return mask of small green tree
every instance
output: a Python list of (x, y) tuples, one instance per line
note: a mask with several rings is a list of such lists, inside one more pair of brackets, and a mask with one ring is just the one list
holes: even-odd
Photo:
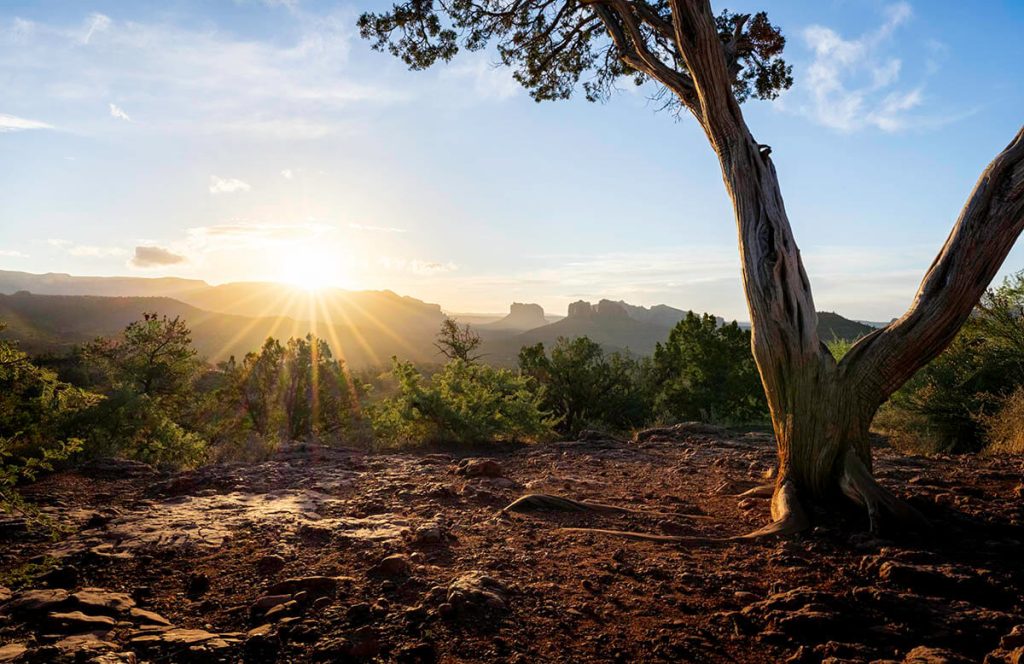
[[(328, 343), (309, 333), (305, 338), (290, 339), (284, 348), (281, 358), (282, 369), (281, 396), (286, 434), (292, 439), (299, 439), (336, 434), (351, 424), (358, 395), (356, 387), (345, 370), (341, 360), (334, 360)], [(270, 364), (278, 351), (272, 348), (268, 352)]]
[(277, 339), (268, 338), (258, 353), (250, 352), (244, 358), (237, 377), (237, 389), (242, 406), (256, 432), (265, 437), (272, 434), (279, 409), (278, 405), (282, 392), (283, 367), (285, 350)]
[(552, 419), (543, 409), (543, 394), (532, 389), (529, 378), (504, 369), (498, 369), (457, 359), (451, 361), (428, 381), (412, 363), (393, 359), (392, 375), (397, 384), (396, 394), (373, 405), (369, 410), (375, 434), (379, 440), (388, 445), (413, 445), (435, 443), (477, 444), (498, 441), (535, 440), (551, 434)]
[(916, 433), (929, 439), (935, 448), (956, 451), (975, 451), (985, 446), (985, 424), (1013, 392), (1024, 385), (1024, 271), (1008, 277), (1000, 286), (988, 290), (954, 340), (941, 355), (920, 371), (892, 397), (889, 407), (908, 412), (923, 419), (923, 430)]
[(750, 334), (736, 324), (718, 325), (715, 317), (707, 314), (698, 316), (691, 312), (671, 330), (668, 341), (656, 346), (651, 366), (656, 413), (667, 418), (708, 421), (747, 422), (765, 419), (768, 413), (762, 385), (751, 351)]
[(617, 352), (607, 356), (599, 344), (586, 337), (579, 337), (574, 339), (560, 338), (548, 356), (542, 343), (521, 348), (519, 355), (519, 366), (522, 373), (530, 377), (542, 388), (544, 408), (558, 418), (557, 431), (574, 437), (583, 429), (589, 427), (608, 428), (616, 430), (626, 429), (644, 424), (650, 417), (650, 396), (646, 389), (641, 363)]
[(477, 351), (482, 342), (481, 338), (468, 324), (460, 325), (452, 318), (446, 318), (438, 334), (435, 346), (441, 354), (450, 360), (461, 360), (465, 362), (474, 362), (482, 357)]
[(95, 340), (83, 349), (83, 356), (106, 376), (105, 399), (76, 422), (89, 454), (119, 454), (166, 467), (195, 466), (205, 458), (206, 441), (196, 432), (203, 428), (197, 394), (193, 388), (202, 366), (192, 345), (191, 334), (184, 320), (145, 312), (142, 319), (130, 323), (119, 338)]
[[(34, 479), (39, 471), (51, 470), (54, 462), (65, 459), (80, 448), (82, 441), (65, 436), (69, 417), (95, 404), (99, 397), (57, 379), (53, 372), (35, 366), (26, 355), (9, 342), (0, 339), (0, 510), (19, 512), (30, 518), (30, 522), (38, 522), (35, 511), (21, 499), (15, 488), (21, 482)], [(0, 332), (5, 327), (0, 323)]]

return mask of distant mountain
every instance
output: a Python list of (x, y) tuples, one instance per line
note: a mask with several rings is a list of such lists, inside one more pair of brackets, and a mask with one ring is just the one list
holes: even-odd
[[(639, 321), (671, 328), (684, 319), (691, 312), (664, 305), (655, 305), (650, 308), (632, 305), (620, 300), (618, 304), (625, 308), (631, 318)], [(718, 324), (723, 325), (726, 321), (720, 317), (716, 317)]]
[(826, 343), (834, 339), (853, 341), (878, 329), (863, 323), (845, 318), (833, 312), (817, 312), (818, 321), (817, 328), (819, 338)]
[(601, 300), (596, 306), (583, 300), (569, 304), (567, 317), (554, 323), (535, 328), (513, 336), (489, 341), (483, 347), (487, 360), (495, 364), (508, 365), (515, 363), (520, 348), (540, 342), (550, 349), (562, 336), (570, 339), (585, 336), (600, 344), (608, 351), (624, 351), (639, 355), (647, 355), (653, 352), (656, 343), (665, 339), (670, 331), (667, 327), (633, 319), (622, 304), (608, 300)]
[(141, 317), (144, 312), (154, 311), (162, 315), (181, 316), (191, 328), (194, 344), (201, 355), (214, 362), (257, 349), (269, 335), (285, 340), (314, 331), (329, 342), (335, 354), (342, 357), (354, 368), (386, 366), (393, 355), (419, 362), (433, 362), (438, 358), (433, 344), (436, 328), (407, 335), (404, 330), (389, 330), (385, 333), (352, 326), (315, 323), (282, 316), (248, 317), (205, 311), (171, 298), (159, 297), (114, 297), (37, 295), (22, 292), (12, 295), (0, 295), (0, 320), (9, 326), (0, 336), (17, 340), (22, 349), (31, 354), (62, 352), (100, 336), (115, 336), (129, 323)]
[(175, 278), (99, 277), (75, 276), (62, 273), (35, 274), (23, 272), (0, 270), (0, 294), (11, 294), (21, 291), (28, 291), (36, 294), (53, 295), (140, 296), (144, 297), (171, 296), (187, 291), (210, 287), (205, 281)]
[(508, 315), (496, 321), (476, 326), (477, 330), (482, 333), (490, 331), (522, 332), (548, 325), (544, 310), (540, 305), (536, 304), (513, 303), (510, 307), (510, 311)]

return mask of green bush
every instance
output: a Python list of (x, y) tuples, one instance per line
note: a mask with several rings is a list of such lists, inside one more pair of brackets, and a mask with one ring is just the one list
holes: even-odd
[(541, 387), (543, 408), (557, 418), (556, 431), (574, 437), (584, 428), (623, 430), (644, 425), (650, 417), (650, 395), (646, 388), (643, 367), (640, 362), (618, 353), (606, 354), (600, 345), (585, 336), (573, 339), (560, 338), (548, 356), (542, 343), (522, 348), (519, 354), (519, 366), (522, 373), (530, 377)]
[(411, 362), (401, 362), (393, 358), (392, 376), (397, 384), (395, 394), (370, 406), (369, 411), (375, 435), (386, 446), (399, 446), (435, 443), (476, 444), (499, 441), (530, 441), (546, 437), (551, 434), (552, 419), (543, 409), (543, 393), (532, 388), (530, 379), (510, 371), (477, 364), (459, 359), (453, 360), (427, 380)]
[(998, 287), (988, 291), (952, 343), (940, 356), (920, 371), (891, 398), (889, 408), (913, 414), (919, 422), (917, 428), (926, 434), (934, 450), (957, 451), (978, 451), (986, 445), (986, 421), (1000, 409), (1013, 392), (1024, 385), (1024, 272), (1008, 278)]
[(651, 377), (654, 393), (655, 415), (664, 420), (695, 420), (724, 423), (748, 423), (762, 421), (768, 417), (767, 404), (757, 368), (751, 352), (750, 334), (735, 323), (719, 326), (714, 316), (706, 314), (698, 316), (691, 312), (671, 330), (667, 342), (657, 344), (651, 364)]
[(70, 417), (96, 404), (98, 397), (59, 380), (53, 372), (35, 366), (24, 353), (8, 342), (0, 340), (0, 509), (7, 511), (18, 511), (30, 517), (33, 513), (15, 491), (19, 483), (34, 479), (39, 471), (51, 470), (54, 462), (63, 460), (80, 448), (81, 440), (65, 436)]

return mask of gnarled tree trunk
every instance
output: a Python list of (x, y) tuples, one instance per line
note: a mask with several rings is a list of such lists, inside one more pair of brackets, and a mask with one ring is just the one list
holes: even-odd
[(752, 346), (769, 404), (780, 464), (772, 507), (774, 523), (756, 534), (792, 532), (807, 525), (800, 501), (815, 501), (841, 491), (867, 508), (874, 529), (880, 513), (889, 512), (907, 520), (917, 514), (872, 480), (868, 428), (879, 406), (910, 377), (948, 345), (971, 312), (1024, 227), (1024, 128), (983, 173), (946, 243), (926, 275), (912, 307), (901, 319), (859, 341), (838, 364), (817, 336), (816, 312), (808, 279), (788, 221), (770, 148), (758, 144), (749, 132), (733, 92), (729, 64), (708, 0), (670, 0), (675, 28), (675, 41), (691, 78), (673, 89), (701, 124), (719, 158), (726, 187), (733, 202), (738, 231), (745, 289), (752, 326)]

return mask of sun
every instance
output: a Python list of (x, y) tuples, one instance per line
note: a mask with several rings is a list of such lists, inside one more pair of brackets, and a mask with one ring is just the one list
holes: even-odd
[(343, 268), (341, 257), (321, 248), (304, 246), (290, 248), (279, 257), (280, 263), (276, 280), (310, 291), (316, 291), (328, 288), (345, 286), (348, 280)]

